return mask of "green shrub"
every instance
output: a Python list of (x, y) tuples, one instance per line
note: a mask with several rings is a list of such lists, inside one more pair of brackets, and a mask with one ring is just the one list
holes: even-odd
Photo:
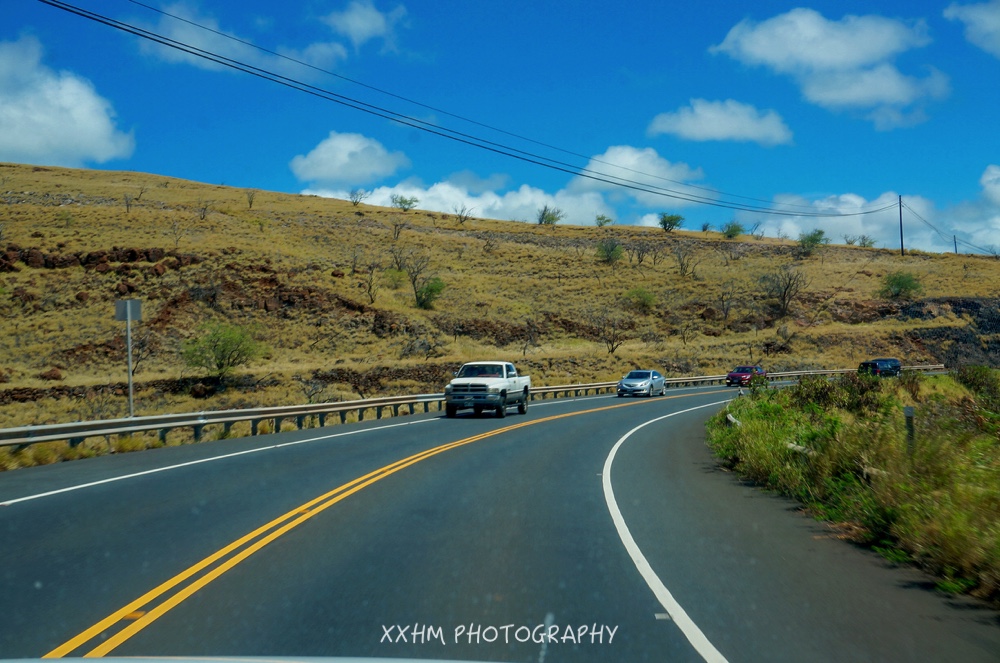
[(888, 299), (907, 299), (919, 295), (922, 291), (922, 286), (916, 276), (911, 273), (904, 271), (896, 271), (888, 274), (882, 279), (882, 286), (878, 293), (881, 298)]
[(651, 292), (642, 287), (634, 287), (624, 294), (624, 299), (626, 308), (644, 314), (650, 313), (653, 309), (657, 297)]
[(263, 355), (266, 347), (255, 340), (250, 330), (242, 326), (223, 323), (211, 323), (202, 327), (202, 335), (183, 344), (182, 356), (188, 367), (204, 369), (221, 379), (228, 375), (235, 368), (249, 364)]
[(603, 263), (613, 266), (619, 262), (623, 254), (624, 250), (622, 245), (617, 239), (608, 237), (601, 240), (597, 243), (596, 252), (597, 259)]
[(735, 239), (746, 232), (743, 225), (735, 221), (731, 221), (722, 226), (721, 231), (724, 237), (728, 239)]
[(426, 309), (432, 309), (434, 301), (438, 299), (446, 286), (445, 282), (438, 277), (432, 277), (415, 289), (415, 297), (417, 308)]

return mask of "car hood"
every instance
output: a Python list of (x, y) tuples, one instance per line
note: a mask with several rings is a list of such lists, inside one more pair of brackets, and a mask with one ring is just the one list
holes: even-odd
[(619, 381), (619, 384), (630, 386), (635, 386), (647, 383), (651, 381), (651, 378), (630, 378), (628, 379), (623, 379)]

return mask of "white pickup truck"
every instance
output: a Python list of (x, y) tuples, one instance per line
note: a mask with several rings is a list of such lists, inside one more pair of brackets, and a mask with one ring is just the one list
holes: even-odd
[(494, 411), (498, 417), (505, 417), (507, 406), (517, 404), (519, 414), (526, 414), (530, 389), (530, 376), (520, 376), (512, 363), (497, 361), (465, 363), (455, 374), (455, 378), (445, 387), (446, 417), (455, 417), (459, 410), (471, 408), (477, 416), (487, 409)]

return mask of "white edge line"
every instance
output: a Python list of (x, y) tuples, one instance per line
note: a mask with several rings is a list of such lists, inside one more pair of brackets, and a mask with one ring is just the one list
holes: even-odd
[(687, 409), (650, 420), (635, 427), (617, 441), (606, 460), (603, 471), (602, 483), (608, 508), (622, 542), (641, 575), (669, 616), (704, 660), (710, 663), (726, 663), (727, 659), (717, 650), (675, 599), (653, 570), (651, 566), (637, 545), (626, 524), (616, 501), (611, 484), (611, 468), (618, 450), (631, 435), (646, 426), (674, 416), (725, 403), (732, 399), (725, 400)]
[(119, 481), (200, 464), (222, 460), (249, 454), (318, 441), (358, 434), (429, 422), (438, 419), (425, 419), (388, 425), (372, 428), (360, 429), (276, 444), (178, 464), (100, 480), (13, 499), (0, 502), (0, 507), (5, 507), (18, 503)]

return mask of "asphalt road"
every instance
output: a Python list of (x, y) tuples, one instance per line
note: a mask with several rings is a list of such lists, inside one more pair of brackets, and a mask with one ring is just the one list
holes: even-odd
[(704, 421), (733, 390), (701, 388), (669, 391), (669, 397), (636, 400), (601, 397), (534, 402), (527, 416), (490, 417), (421, 415), (91, 459), (0, 474), (0, 656), (345, 656), (527, 661), (1000, 661), (1000, 617), (974, 603), (940, 596), (926, 578), (837, 539), (833, 530), (800, 514), (792, 503), (763, 493), (716, 467), (704, 444)]

